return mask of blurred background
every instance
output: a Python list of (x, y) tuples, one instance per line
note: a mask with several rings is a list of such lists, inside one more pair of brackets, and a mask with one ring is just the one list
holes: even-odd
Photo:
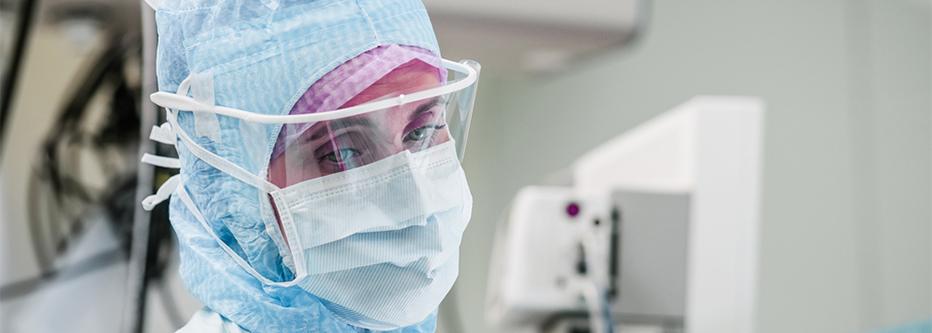
[[(426, 0), (445, 58), (479, 60), (484, 66), (464, 164), (475, 199), (474, 215), (462, 242), (460, 277), (440, 310), (439, 332), (517, 332), (487, 319), (493, 259), (503, 254), (493, 251), (493, 241), (519, 190), (530, 185), (565, 184), (567, 168), (589, 151), (698, 95), (751, 95), (763, 103), (756, 224), (753, 312), (744, 331), (765, 332), (932, 332), (932, 300), (932, 0), (703, 1), (599, 0), (558, 1)], [(171, 174), (137, 165), (140, 152), (158, 149), (146, 139), (159, 113), (141, 97), (151, 89), (152, 12), (140, 2), (104, 0), (1, 0), (0, 7), (0, 52), (3, 68), (0, 177), (0, 332), (164, 332), (176, 330), (200, 307), (179, 282), (175, 250), (164, 204), (150, 214), (140, 211), (139, 199)], [(681, 316), (656, 332), (690, 330)], [(539, 323), (521, 329), (536, 331)], [(638, 253), (649, 261), (652, 252)]]

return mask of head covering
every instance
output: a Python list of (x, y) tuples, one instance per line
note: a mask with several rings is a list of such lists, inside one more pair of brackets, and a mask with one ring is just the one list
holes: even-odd
[[(319, 98), (302, 99), (312, 85), (339, 66), (378, 46), (387, 46), (387, 54), (400, 50), (439, 57), (439, 48), (423, 4), (415, 0), (165, 0), (155, 5), (158, 32), (157, 71), (159, 90), (171, 92), (190, 89), (190, 95), (199, 101), (263, 114), (280, 115), (290, 113), (299, 101), (310, 103)], [(313, 331), (354, 332), (359, 330), (336, 319), (320, 299), (297, 287), (283, 288), (263, 285), (240, 268), (199, 225), (192, 212), (173, 196), (169, 215), (178, 238), (181, 257), (180, 273), (187, 289), (210, 309), (250, 331), (301, 332)], [(181, 164), (182, 191), (186, 191), (219, 237), (263, 276), (278, 281), (291, 280), (290, 259), (274, 218), (268, 211), (266, 194), (197, 158), (183, 142), (179, 141), (176, 146)], [(269, 159), (281, 126), (253, 126), (237, 119), (210, 114), (181, 112), (177, 122), (201, 147), (253, 175), (265, 176)], [(406, 332), (433, 332), (436, 318), (432, 315), (419, 324), (399, 330)], [(320, 91), (334, 91), (329, 97), (319, 94), (321, 109), (351, 94), (326, 88)], [(365, 55), (359, 63), (385, 69), (381, 62), (388, 58)], [(390, 45), (403, 45), (421, 49), (396, 48)], [(345, 85), (333, 80), (334, 87)]]

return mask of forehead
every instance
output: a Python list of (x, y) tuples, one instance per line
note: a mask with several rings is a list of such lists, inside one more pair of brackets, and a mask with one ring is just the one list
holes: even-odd
[[(440, 85), (440, 69), (437, 68), (418, 60), (414, 60), (393, 70), (371, 85), (344, 104), (341, 108), (350, 107), (383, 98), (396, 96), (400, 94), (408, 94), (435, 87)], [(415, 105), (421, 103), (410, 103)]]

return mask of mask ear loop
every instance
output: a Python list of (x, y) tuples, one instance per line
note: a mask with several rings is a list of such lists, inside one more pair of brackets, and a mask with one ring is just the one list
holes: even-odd
[(280, 190), (277, 186), (260, 177), (256, 176), (236, 165), (209, 151), (203, 148), (195, 142), (177, 122), (177, 110), (167, 109), (168, 121), (182, 140), (195, 156), (222, 171), (245, 183), (252, 185), (264, 191), (269, 192)]
[[(179, 111), (166, 108), (168, 121), (172, 126), (180, 139), (184, 142), (186, 147), (198, 158), (216, 168), (241, 181), (254, 186), (266, 193), (272, 193), (280, 190), (280, 188), (266, 180), (252, 174), (238, 166), (203, 148), (195, 142), (177, 122), (177, 115)], [(287, 243), (292, 253), (295, 267), (295, 279), (285, 282), (275, 282), (261, 275), (223, 242), (215, 233), (192, 200), (187, 194), (185, 186), (179, 186), (179, 195), (189, 209), (225, 252), (243, 269), (252, 276), (266, 284), (283, 287), (295, 286), (305, 275), (307, 271), (303, 259), (303, 253), (300, 249), (301, 245), (296, 237)], [(293, 225), (283, 225), (282, 229), (285, 234), (291, 236), (295, 236), (295, 229)]]
[(179, 186), (177, 193), (179, 198), (199, 223), (208, 233), (228, 256), (242, 269), (264, 284), (269, 285), (283, 287), (287, 288), (298, 284), (301, 279), (298, 274), (292, 281), (279, 282), (270, 280), (263, 276), (238, 255), (227, 245), (219, 237), (209, 225), (204, 217), (197, 208), (184, 186)]

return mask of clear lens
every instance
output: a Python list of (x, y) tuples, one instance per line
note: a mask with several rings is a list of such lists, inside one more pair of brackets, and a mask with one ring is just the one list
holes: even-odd
[[(177, 121), (187, 134), (199, 146), (231, 162), (247, 172), (266, 177), (268, 181), (281, 188), (307, 180), (335, 174), (370, 164), (405, 151), (413, 153), (454, 140), (457, 156), (462, 159), (477, 88), (478, 77), (469, 77), (467, 68), (479, 73), (480, 65), (472, 60), (458, 64), (447, 61), (446, 65), (458, 70), (448, 70), (447, 81), (443, 86), (435, 73), (424, 76), (409, 76), (402, 80), (363, 91), (340, 109), (318, 114), (302, 114), (291, 116), (269, 116), (220, 106), (211, 110), (178, 113)], [(175, 110), (196, 110), (204, 105), (190, 97), (165, 93), (155, 93), (152, 98), (158, 105)], [(238, 144), (223, 142), (230, 138), (220, 128), (235, 129)], [(269, 136), (278, 134), (269, 155)], [(231, 147), (240, 147), (246, 151), (230, 152)], [(439, 95), (434, 93), (443, 91), (451, 92)]]
[[(334, 174), (369, 164), (406, 151), (414, 153), (452, 140), (456, 142), (457, 153), (461, 158), (475, 95), (475, 84), (464, 89), (448, 94), (426, 99), (414, 101), (398, 106), (334, 120), (283, 125), (268, 162), (268, 180), (279, 187), (284, 187), (304, 181)], [(383, 98), (373, 99), (367, 103), (435, 87), (435, 81), (433, 85), (419, 85), (415, 91), (409, 86), (386, 94)], [(453, 81), (463, 78), (461, 74), (452, 71), (448, 77)]]
[[(376, 111), (346, 118), (309, 124), (289, 124), (284, 126), (269, 163), (269, 180), (280, 187), (286, 186), (303, 181), (337, 173), (373, 163), (406, 150), (413, 153), (451, 140), (450, 124), (446, 116), (446, 102), (443, 97), (410, 103), (394, 108)], [(454, 127), (462, 127), (460, 123)]]

